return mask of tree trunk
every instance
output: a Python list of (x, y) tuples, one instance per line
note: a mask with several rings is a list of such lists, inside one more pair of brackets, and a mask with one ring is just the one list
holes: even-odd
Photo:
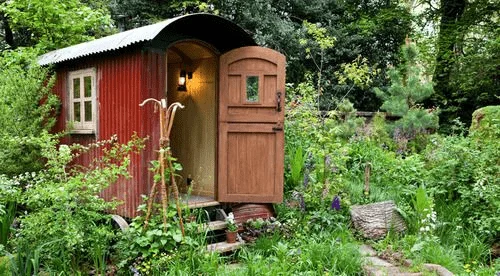
[(382, 238), (387, 234), (389, 230), (399, 232), (405, 231), (406, 227), (403, 220), (397, 211), (395, 203), (392, 201), (382, 202), (364, 205), (352, 206), (350, 211), (351, 215), (351, 220), (356, 230), (360, 231), (365, 238), (374, 239), (378, 239)]
[[(441, 0), (440, 11), (441, 18), (439, 28), (439, 34), (437, 40), (437, 45), (436, 66), (433, 77), (435, 84), (435, 93), (432, 100), (432, 104), (445, 103), (445, 105), (449, 107), (453, 98), (453, 91), (450, 86), (450, 77), (451, 71), (455, 63), (455, 55), (459, 54), (460, 50), (458, 48), (463, 38), (460, 34), (461, 32), (459, 24), (467, 4), (467, 0)], [(444, 107), (443, 116), (451, 115), (446, 111), (447, 107)]]
[(7, 44), (13, 49), (15, 48), (15, 44), (12, 30), (10, 27), (10, 25), (7, 17), (4, 13), (0, 12), (0, 20), (2, 23), (2, 27), (4, 31), (4, 39), (6, 44)]

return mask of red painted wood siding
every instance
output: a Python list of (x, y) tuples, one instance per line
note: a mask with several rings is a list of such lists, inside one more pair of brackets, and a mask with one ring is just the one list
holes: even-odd
[[(102, 193), (103, 199), (116, 199), (124, 203), (117, 208), (116, 213), (128, 217), (135, 217), (137, 207), (141, 202), (141, 194), (147, 194), (152, 184), (152, 173), (148, 171), (149, 161), (155, 159), (159, 135), (158, 114), (154, 112), (153, 106), (139, 107), (140, 103), (145, 99), (150, 97), (158, 99), (164, 97), (166, 77), (165, 67), (166, 62), (164, 53), (160, 52), (145, 51), (136, 48), (119, 51), (114, 53), (81, 60), (57, 68), (57, 79), (54, 90), (61, 97), (62, 107), (56, 127), (56, 131), (64, 130), (66, 126), (67, 110), (67, 76), (69, 71), (92, 67), (96, 69), (98, 116), (98, 132), (96, 137), (100, 140), (109, 139), (113, 134), (117, 134), (120, 143), (126, 143), (135, 131), (141, 137), (150, 137), (146, 142), (146, 148), (140, 155), (131, 155), (131, 165), (129, 170), (132, 178), (128, 179), (121, 179)], [(95, 135), (73, 135), (63, 138), (63, 143), (75, 143), (88, 144), (96, 141)], [(83, 165), (88, 164), (100, 154), (97, 150), (76, 159), (77, 163)]]

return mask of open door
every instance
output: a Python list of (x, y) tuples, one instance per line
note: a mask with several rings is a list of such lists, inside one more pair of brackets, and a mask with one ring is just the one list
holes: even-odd
[(254, 46), (237, 48), (225, 54), (220, 57), (220, 68), (218, 128), (218, 180), (217, 193), (219, 202), (243, 202), (264, 203), (281, 202), (283, 198), (284, 142), (284, 131), (285, 65), (285, 57), (280, 53), (270, 49)]

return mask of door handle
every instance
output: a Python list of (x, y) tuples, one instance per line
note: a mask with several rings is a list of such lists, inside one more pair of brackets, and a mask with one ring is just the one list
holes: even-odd
[(281, 92), (277, 92), (276, 95), (276, 99), (277, 103), (276, 110), (277, 112), (281, 112), (281, 97), (282, 93)]

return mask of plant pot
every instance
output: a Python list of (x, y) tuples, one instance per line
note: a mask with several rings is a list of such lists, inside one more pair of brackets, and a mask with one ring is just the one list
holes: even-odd
[(229, 243), (234, 243), (236, 242), (237, 234), (239, 232), (235, 231), (231, 231), (233, 232), (227, 231), (226, 232), (226, 242)]

